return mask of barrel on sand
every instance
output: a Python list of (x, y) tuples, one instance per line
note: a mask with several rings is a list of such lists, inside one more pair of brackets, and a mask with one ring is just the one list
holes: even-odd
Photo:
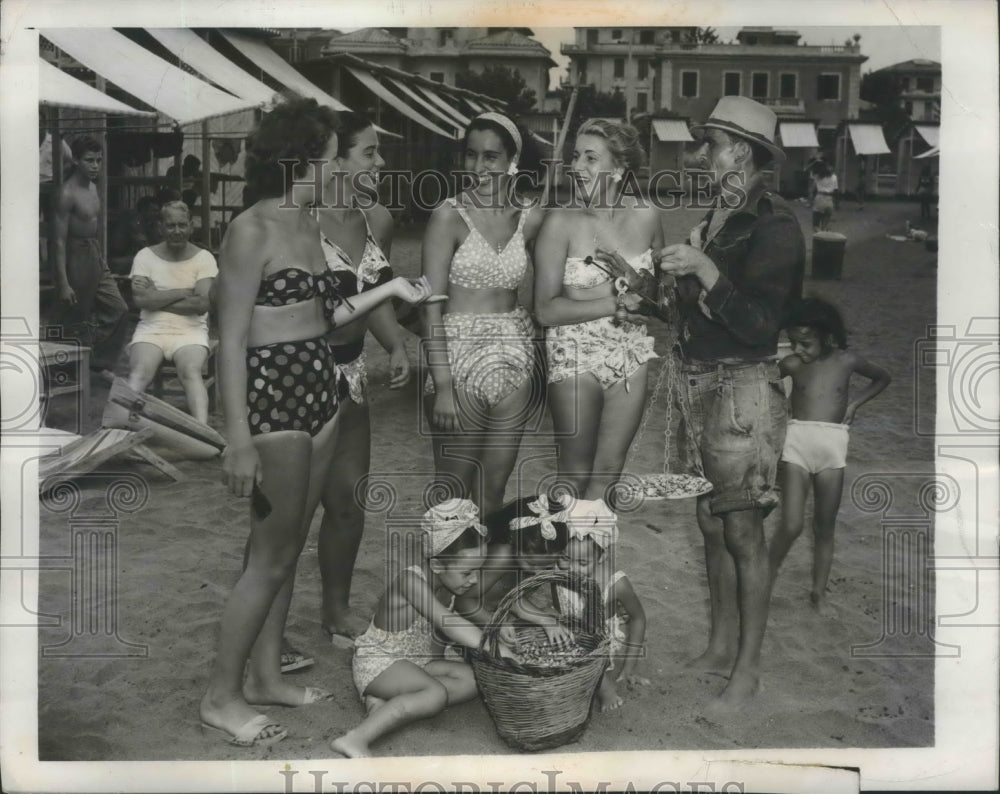
[(841, 278), (847, 238), (843, 235), (835, 232), (825, 231), (815, 232), (812, 238), (812, 278), (828, 280)]

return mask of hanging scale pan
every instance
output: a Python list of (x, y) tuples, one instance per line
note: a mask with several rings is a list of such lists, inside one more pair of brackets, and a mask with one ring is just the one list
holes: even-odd
[(630, 497), (648, 500), (683, 499), (696, 497), (709, 493), (713, 488), (712, 484), (706, 479), (700, 476), (678, 473), (631, 475), (627, 478)]

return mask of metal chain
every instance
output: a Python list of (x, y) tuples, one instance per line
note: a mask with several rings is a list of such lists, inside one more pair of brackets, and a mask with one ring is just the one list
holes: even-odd
[[(677, 376), (676, 353), (672, 344), (667, 353), (668, 384), (667, 402), (665, 416), (664, 439), (664, 450), (662, 472), (665, 476), (670, 473), (669, 457), (672, 431), (673, 411), (674, 401), (676, 397)], [(672, 335), (676, 342), (676, 331)]]
[(660, 390), (665, 377), (668, 373), (668, 364), (665, 362), (661, 364), (656, 383), (644, 410), (644, 414), (637, 432), (630, 447), (623, 470), (627, 470), (635, 454), (636, 449), (639, 447), (649, 421), (652, 415), (652, 409), (656, 402)]
[(669, 473), (669, 460), (673, 403), (675, 398), (677, 373), (675, 348), (677, 343), (679, 323), (679, 316), (676, 310), (676, 297), (672, 287), (668, 287), (661, 297), (661, 306), (666, 309), (664, 320), (667, 330), (666, 341), (667, 345), (666, 360), (661, 363), (660, 370), (653, 391), (645, 408), (643, 417), (626, 459), (625, 470), (626, 470), (643, 438), (659, 394), (665, 379), (667, 383), (666, 425), (664, 429), (664, 460), (662, 470), (664, 474)]

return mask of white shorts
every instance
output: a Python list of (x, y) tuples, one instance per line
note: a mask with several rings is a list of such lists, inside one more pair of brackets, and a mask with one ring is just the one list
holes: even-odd
[(829, 469), (845, 468), (849, 437), (849, 425), (836, 423), (788, 419), (786, 437), (781, 460), (800, 466), (812, 474)]
[(172, 361), (176, 352), (185, 346), (196, 345), (209, 349), (208, 333), (204, 330), (199, 330), (178, 334), (174, 333), (168, 334), (143, 331), (141, 325), (136, 328), (128, 347), (140, 342), (153, 345), (161, 349), (166, 361)]

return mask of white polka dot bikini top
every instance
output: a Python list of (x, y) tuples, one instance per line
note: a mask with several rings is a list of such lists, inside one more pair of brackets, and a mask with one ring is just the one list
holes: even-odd
[[(563, 285), (578, 288), (590, 288), (612, 280), (610, 276), (598, 266), (587, 262), (585, 258), (577, 257), (568, 257), (565, 264), (563, 280)], [(645, 250), (647, 251), (625, 260), (637, 271), (644, 270), (653, 273), (652, 249)]]
[(449, 201), (469, 228), (469, 234), (454, 253), (448, 281), (464, 288), (475, 289), (517, 289), (527, 270), (527, 257), (523, 234), (523, 226), (528, 213), (522, 210), (514, 233), (502, 250), (498, 251), (488, 242), (471, 221), (465, 208), (459, 206), (453, 198)]

